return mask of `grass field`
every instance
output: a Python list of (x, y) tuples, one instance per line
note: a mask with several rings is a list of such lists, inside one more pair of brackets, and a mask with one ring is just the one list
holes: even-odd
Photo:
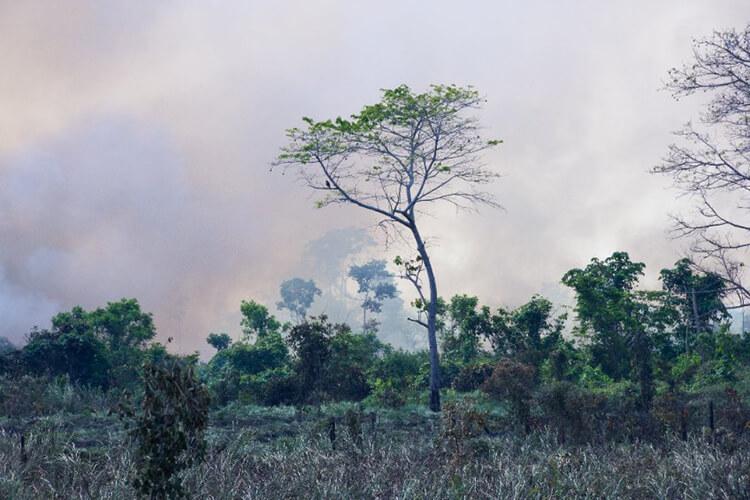
[[(190, 498), (232, 499), (237, 498), (490, 498), (750, 498), (750, 448), (743, 443), (729, 443), (693, 436), (686, 441), (667, 439), (657, 444), (630, 442), (571, 446), (558, 444), (557, 436), (542, 430), (523, 437), (498, 425), (490, 411), (478, 427), (460, 411), (439, 416), (417, 406), (396, 410), (367, 410), (361, 414), (352, 404), (302, 409), (287, 407), (267, 408), (233, 405), (212, 413), (205, 461), (184, 473), (183, 484)], [(62, 412), (32, 419), (5, 419), (0, 422), (0, 498), (24, 499), (31, 498), (138, 498), (132, 484), (134, 469), (132, 448), (120, 419), (103, 411), (71, 413)], [(331, 422), (336, 422), (334, 442), (331, 438)], [(24, 433), (24, 450), (20, 437)]]

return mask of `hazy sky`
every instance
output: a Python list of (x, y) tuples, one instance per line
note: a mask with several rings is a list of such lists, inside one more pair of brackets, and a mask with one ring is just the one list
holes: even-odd
[[(203, 348), (207, 331), (224, 330), (237, 334), (239, 300), (252, 297), (273, 305), (280, 281), (299, 271), (305, 245), (334, 228), (370, 225), (376, 221), (352, 208), (313, 209), (313, 197), (291, 178), (269, 170), (269, 164), (284, 141), (284, 129), (298, 124), (301, 115), (323, 118), (346, 115), (379, 98), (379, 89), (405, 83), (420, 91), (431, 83), (473, 84), (489, 99), (480, 117), (489, 134), (506, 141), (486, 160), (504, 176), (492, 188), (507, 210), (458, 215), (446, 209), (424, 223), (433, 245), (441, 295), (470, 292), (489, 304), (519, 304), (536, 292), (558, 293), (557, 284), (564, 271), (620, 249), (647, 263), (652, 283), (656, 270), (677, 260), (686, 244), (668, 239), (669, 213), (680, 210), (668, 180), (647, 173), (666, 151), (673, 131), (698, 114), (699, 100), (674, 101), (661, 87), (670, 67), (690, 60), (692, 38), (750, 23), (750, 4), (747, 0), (454, 2), (428, 1), (199, 1), (45, 2), (0, 0), (0, 335), (19, 341), (32, 325), (45, 326), (53, 313), (79, 304), (92, 308), (124, 296), (135, 297), (154, 315), (162, 338), (172, 335), (181, 351)], [(381, 256), (390, 260), (397, 249), (388, 249)]]

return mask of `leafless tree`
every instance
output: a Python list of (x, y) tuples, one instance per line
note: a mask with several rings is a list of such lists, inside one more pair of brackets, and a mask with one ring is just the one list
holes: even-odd
[(459, 208), (470, 208), (479, 204), (498, 206), (493, 196), (480, 188), (496, 178), (497, 174), (487, 169), (480, 154), (502, 141), (483, 139), (476, 118), (468, 115), (469, 111), (479, 108), (484, 101), (475, 89), (440, 85), (432, 86), (428, 92), (416, 93), (403, 84), (395, 89), (384, 90), (381, 102), (363, 108), (361, 112), (346, 119), (318, 121), (303, 117), (306, 127), (287, 130), (289, 144), (283, 148), (275, 164), (295, 168), (304, 182), (322, 195), (317, 202), (318, 207), (334, 204), (350, 204), (378, 215), (380, 226), (412, 240), (427, 279), (427, 293), (419, 276), (412, 281), (427, 310), (427, 322), (417, 319), (427, 329), (431, 366), (430, 389), (430, 407), (434, 412), (440, 409), (440, 384), (439, 359), (436, 335), (438, 294), (435, 273), (418, 221), (435, 203), (444, 202)]
[(742, 282), (742, 273), (750, 243), (750, 116), (750, 24), (741, 32), (732, 31), (716, 32), (711, 38), (694, 42), (694, 63), (671, 70), (667, 87), (677, 99), (699, 93), (708, 95), (710, 100), (700, 118), (699, 127), (689, 123), (677, 134), (681, 142), (669, 146), (669, 152), (661, 164), (654, 168), (654, 172), (671, 175), (677, 187), (696, 201), (696, 210), (691, 216), (674, 216), (676, 235), (692, 238), (696, 264), (703, 269), (718, 272), (736, 295), (736, 308), (750, 302), (750, 291)]

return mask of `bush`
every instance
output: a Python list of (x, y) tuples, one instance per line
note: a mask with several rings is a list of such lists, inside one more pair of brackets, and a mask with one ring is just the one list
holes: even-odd
[(385, 380), (378, 378), (373, 381), (371, 392), (366, 401), (377, 406), (388, 408), (398, 408), (406, 404), (406, 398), (402, 389), (395, 384), (393, 380)]
[(701, 357), (697, 354), (686, 354), (685, 353), (678, 355), (670, 371), (670, 375), (676, 384), (690, 384), (700, 368), (701, 362)]
[(299, 385), (293, 372), (287, 368), (278, 368), (271, 370), (266, 370), (260, 373), (253, 375), (245, 375), (241, 377), (241, 389), (242, 395), (251, 401), (264, 405), (269, 406), (281, 404), (292, 404), (298, 401), (299, 395)]
[(476, 409), (471, 403), (464, 401), (453, 401), (445, 404), (442, 412), (439, 438), (444, 452), (448, 455), (453, 466), (459, 466), (472, 457), (472, 453), (478, 448), (472, 446), (477, 438), (486, 433), (488, 415)]
[(143, 373), (144, 393), (141, 412), (137, 415), (132, 433), (137, 441), (137, 463), (138, 473), (135, 480), (135, 486), (142, 494), (151, 498), (171, 498), (184, 496), (179, 475), (181, 471), (200, 460), (205, 449), (204, 435), (208, 422), (209, 395), (207, 390), (195, 377), (192, 366), (182, 360), (172, 359), (157, 363), (150, 363), (145, 366)]
[(67, 375), (74, 383), (102, 387), (106, 387), (110, 381), (111, 368), (109, 359), (110, 355), (105, 344), (91, 333), (64, 332), (41, 330), (34, 330), (29, 336), (29, 340), (21, 352), (21, 359), (27, 372), (34, 375), (47, 375), (52, 376)]
[(683, 439), (687, 438), (689, 419), (689, 410), (687, 404), (687, 397), (683, 394), (671, 391), (658, 395), (654, 398), (652, 410), (653, 415), (665, 430), (671, 433), (679, 434)]
[(488, 363), (478, 363), (467, 365), (461, 368), (459, 372), (453, 381), (452, 387), (456, 390), (462, 392), (470, 392), (479, 389), (482, 385), (492, 374), (493, 370), (493, 366)]
[(495, 367), (490, 378), (483, 383), (481, 389), (491, 397), (499, 401), (508, 401), (518, 421), (528, 433), (530, 429), (530, 402), (532, 398), (535, 384), (535, 370), (533, 366), (506, 359), (502, 359)]
[(537, 395), (537, 403), (549, 422), (558, 431), (558, 439), (562, 442), (570, 441), (575, 442), (589, 442), (598, 437), (602, 422), (606, 419), (606, 396), (578, 386), (572, 383), (564, 381), (549, 384), (542, 387)]
[(742, 399), (735, 389), (727, 387), (724, 393), (724, 397), (718, 409), (717, 418), (726, 428), (736, 434), (741, 434), (750, 429), (750, 408)]
[(219, 369), (214, 367), (207, 380), (208, 386), (211, 396), (212, 403), (218, 406), (224, 406), (238, 399), (240, 394), (241, 377), (240, 372), (236, 370), (230, 365), (224, 365)]
[[(370, 371), (370, 376), (373, 381), (379, 379), (391, 383), (401, 391), (407, 391), (421, 384), (423, 371), (429, 374), (429, 362), (428, 353), (424, 351), (410, 352), (399, 349), (395, 350), (389, 349), (379, 358), (376, 358)], [(428, 387), (427, 383), (422, 387)]]
[(340, 365), (338, 370), (327, 373), (327, 381), (325, 389), (333, 401), (360, 401), (369, 395), (371, 388), (364, 373), (358, 366), (351, 365), (341, 367)]

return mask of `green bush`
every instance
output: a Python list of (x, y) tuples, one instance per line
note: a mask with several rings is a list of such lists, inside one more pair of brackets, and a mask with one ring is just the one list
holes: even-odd
[(391, 379), (385, 380), (378, 378), (372, 382), (372, 389), (370, 394), (365, 401), (374, 406), (378, 406), (388, 408), (398, 408), (406, 404), (406, 392)]
[(253, 375), (242, 375), (240, 381), (240, 389), (243, 400), (269, 406), (284, 404), (293, 404), (299, 399), (299, 386), (294, 373), (288, 367), (278, 367), (280, 368), (269, 369)]
[(179, 473), (200, 460), (205, 449), (204, 434), (208, 424), (209, 395), (207, 389), (196, 378), (191, 364), (179, 359), (170, 359), (156, 363), (148, 363), (143, 370), (144, 393), (140, 412), (136, 415), (132, 433), (137, 442), (137, 473), (134, 486), (143, 494), (151, 498), (172, 498), (185, 496)]
[(676, 357), (674, 364), (671, 369), (670, 375), (677, 385), (690, 384), (699, 370), (701, 365), (701, 358), (697, 353), (689, 354), (683, 353)]

